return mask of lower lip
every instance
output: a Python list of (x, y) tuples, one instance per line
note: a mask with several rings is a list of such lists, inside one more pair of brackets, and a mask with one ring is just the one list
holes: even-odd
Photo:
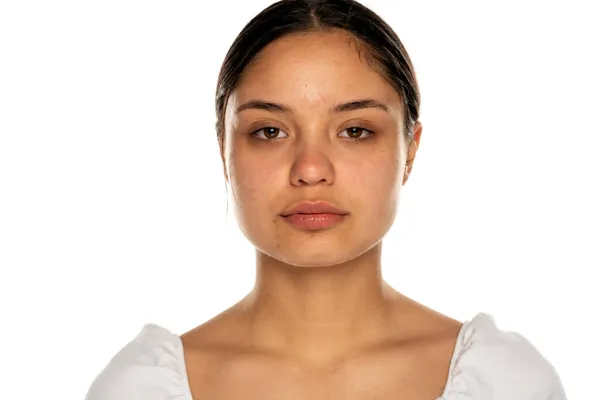
[(289, 216), (283, 217), (288, 223), (298, 229), (315, 230), (329, 228), (341, 222), (345, 219), (346, 215), (323, 213), (321, 214), (294, 214)]

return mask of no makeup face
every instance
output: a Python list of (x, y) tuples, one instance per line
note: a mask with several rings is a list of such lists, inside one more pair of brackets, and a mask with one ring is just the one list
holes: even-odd
[[(272, 258), (291, 265), (308, 267), (334, 265), (350, 260), (368, 251), (381, 241), (395, 219), (397, 203), (402, 185), (407, 155), (407, 143), (403, 130), (403, 106), (399, 94), (359, 53), (353, 41), (343, 32), (318, 33), (287, 36), (272, 43), (260, 52), (257, 58), (248, 68), (228, 100), (224, 124), (223, 161), (234, 199), (235, 214), (243, 234), (262, 252)], [(329, 202), (349, 213), (341, 222), (327, 229), (305, 230), (294, 228), (280, 215), (285, 209), (304, 200)]]

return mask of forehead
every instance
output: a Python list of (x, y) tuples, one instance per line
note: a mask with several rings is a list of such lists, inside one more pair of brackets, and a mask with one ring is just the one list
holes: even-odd
[(333, 103), (365, 98), (378, 100), (387, 104), (392, 108), (401, 108), (401, 99), (395, 89), (377, 72), (369, 64), (364, 54), (360, 55), (355, 44), (345, 32), (316, 32), (286, 36), (275, 41), (264, 48), (243, 74), (239, 83), (230, 98), (230, 102), (240, 103), (254, 99), (271, 100), (289, 104), (293, 107), (330, 107)]

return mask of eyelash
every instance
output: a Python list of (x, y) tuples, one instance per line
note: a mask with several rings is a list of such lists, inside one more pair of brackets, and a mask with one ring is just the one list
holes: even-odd
[[(351, 129), (359, 129), (369, 134), (364, 138), (352, 138), (350, 137), (345, 140), (351, 140), (356, 143), (366, 140), (370, 138), (374, 135), (374, 132), (368, 129), (361, 126), (352, 126), (345, 129), (341, 132), (347, 131)], [(282, 132), (282, 129), (271, 126), (267, 126), (262, 128), (261, 128), (250, 133), (251, 136), (256, 137), (258, 133), (264, 130), (269, 129), (277, 129)], [(268, 138), (264, 139), (257, 139), (260, 140), (274, 143), (284, 139), (285, 138), (276, 139), (278, 138)]]

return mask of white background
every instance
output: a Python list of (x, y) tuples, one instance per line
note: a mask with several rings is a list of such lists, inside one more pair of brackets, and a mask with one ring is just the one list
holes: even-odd
[[(0, 215), (1, 399), (82, 399), (93, 379), (115, 353), (151, 321), (181, 334), (232, 305), (250, 290), (254, 280), (253, 249), (238, 232), (232, 215), (226, 221), (226, 197), (214, 128), (214, 92), (218, 70), (228, 47), (246, 22), (271, 1), (18, 1), (0, 2)], [(403, 191), (398, 220), (384, 242), (384, 277), (398, 290), (456, 319), (467, 320), (480, 311), (493, 314), (502, 329), (519, 331), (556, 366), (571, 400), (597, 395), (600, 328), (597, 324), (599, 248), (600, 162), (598, 24), (592, 1), (496, 1), (363, 1), (396, 29), (414, 62), (422, 94), (423, 135), (413, 173)]]

